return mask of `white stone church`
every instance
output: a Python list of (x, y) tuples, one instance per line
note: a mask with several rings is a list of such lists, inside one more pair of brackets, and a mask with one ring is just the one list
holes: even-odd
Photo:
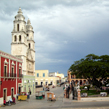
[(29, 19), (28, 20), (26, 24), (25, 17), (23, 15), (21, 8), (19, 8), (18, 13), (15, 17), (15, 21), (14, 19), (13, 24), (12, 38), (11, 49), (11, 54), (22, 58), (23, 59), (22, 68), (22, 73), (24, 76), (23, 75), (22, 85), (18, 87), (22, 89), (20, 90), (23, 91), (28, 92), (30, 89), (32, 93), (34, 93), (35, 85), (35, 74), (34, 76), (35, 72), (35, 48), (34, 33), (33, 28)]

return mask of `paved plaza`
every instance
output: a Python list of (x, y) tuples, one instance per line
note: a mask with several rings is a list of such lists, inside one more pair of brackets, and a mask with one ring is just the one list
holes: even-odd
[(30, 97), (29, 101), (16, 101), (16, 104), (14, 105), (2, 107), (0, 107), (0, 109), (5, 109), (3, 108), (8, 109), (72, 109), (70, 108), (77, 109), (93, 109), (91, 108), (96, 109), (109, 109), (109, 101), (107, 98), (105, 101), (105, 99), (101, 101), (96, 99), (97, 100), (90, 100), (90, 99), (78, 101), (64, 98), (63, 96), (64, 94), (63, 88), (61, 87), (58, 87), (54, 88), (50, 88), (50, 92), (54, 92), (56, 96), (56, 101), (47, 101), (47, 96), (45, 96), (45, 99), (40, 100), (36, 100), (35, 95), (31, 95), (31, 99)]

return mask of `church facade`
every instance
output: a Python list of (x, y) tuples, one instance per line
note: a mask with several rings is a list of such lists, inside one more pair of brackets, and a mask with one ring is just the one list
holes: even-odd
[(19, 57), (23, 60), (22, 67), (23, 80), (22, 81), (22, 89), (20, 90), (27, 92), (31, 91), (31, 93), (34, 93), (35, 87), (35, 74), (34, 76), (35, 72), (35, 48), (34, 33), (33, 28), (29, 19), (28, 20), (26, 23), (25, 18), (23, 15), (21, 8), (19, 8), (18, 13), (15, 17), (14, 21), (13, 22), (12, 40), (11, 47), (11, 54), (15, 56)]

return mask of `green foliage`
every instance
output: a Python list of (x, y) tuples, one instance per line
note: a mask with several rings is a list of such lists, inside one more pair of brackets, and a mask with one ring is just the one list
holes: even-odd
[(81, 91), (83, 88), (84, 90), (84, 86), (80, 86)]
[(96, 85), (97, 87), (101, 87), (102, 83), (101, 85), (101, 81), (98, 81), (97, 78), (106, 79), (108, 76), (109, 78), (109, 56), (107, 55), (98, 56), (94, 54), (90, 54), (85, 57), (86, 58), (73, 62), (75, 63), (71, 65), (69, 69), (72, 73), (70, 74), (75, 74), (78, 79), (78, 77), (81, 78), (85, 78), (89, 80), (89, 81), (93, 83), (93, 85)]
[(81, 93), (88, 93), (88, 96), (93, 95), (100, 94), (100, 92), (95, 90), (82, 90)]

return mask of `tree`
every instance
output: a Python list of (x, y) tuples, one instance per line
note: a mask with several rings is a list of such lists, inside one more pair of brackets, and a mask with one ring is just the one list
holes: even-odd
[[(100, 88), (102, 84), (101, 85), (101, 81), (104, 79), (108, 79), (106, 78), (109, 77), (109, 56), (107, 55), (98, 56), (94, 54), (90, 54), (85, 57), (85, 58), (78, 61), (75, 61), (74, 64), (71, 65), (69, 69), (72, 73), (73, 74), (77, 75), (75, 76), (81, 78), (85, 78), (89, 80), (89, 82), (90, 82), (94, 83), (92, 84), (95, 85)], [(98, 80), (96, 79), (101, 78)]]

